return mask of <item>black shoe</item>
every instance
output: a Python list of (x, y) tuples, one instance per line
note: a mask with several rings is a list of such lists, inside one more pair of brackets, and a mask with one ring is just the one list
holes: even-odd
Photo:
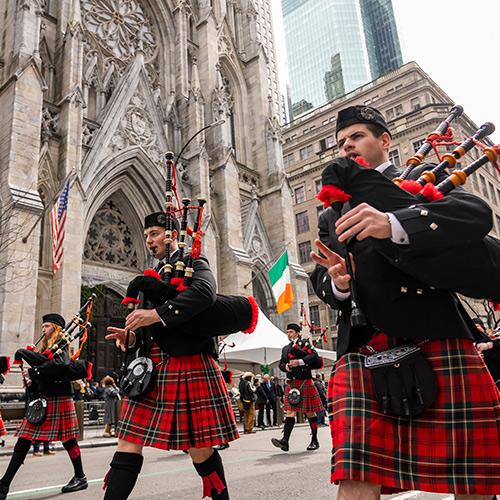
[(9, 491), (9, 487), (7, 487), (2, 484), (0, 484), (0, 500), (5, 500), (7, 496)]
[(82, 490), (87, 488), (88, 484), (86, 476), (81, 477), (77, 477), (75, 476), (61, 489), (62, 493), (73, 492)]
[(289, 444), (283, 440), (278, 439), (276, 438), (272, 438), (271, 441), (274, 446), (281, 449), (282, 451), (287, 452), (289, 451)]
[(223, 450), (228, 448), (231, 446), (227, 443), (223, 444), (222, 444), (215, 447), (215, 449), (221, 451), (219, 450)]
[(319, 449), (320, 446), (318, 441), (316, 440), (312, 440), (308, 447), (305, 449), (308, 451), (313, 451)]

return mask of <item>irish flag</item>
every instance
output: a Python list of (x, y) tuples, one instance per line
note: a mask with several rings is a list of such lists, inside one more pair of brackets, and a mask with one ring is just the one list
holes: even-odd
[(272, 288), (273, 294), (277, 303), (277, 312), (280, 314), (287, 310), (292, 306), (294, 297), (291, 282), (290, 271), (287, 251), (285, 251), (269, 271), (269, 276)]

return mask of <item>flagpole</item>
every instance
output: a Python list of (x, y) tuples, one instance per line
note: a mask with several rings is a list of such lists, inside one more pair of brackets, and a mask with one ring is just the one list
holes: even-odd
[[(26, 235), (20, 240), (25, 244), (32, 233), (40, 221), (44, 216), (49, 208), (52, 208), (55, 203), (59, 198), (66, 184), (66, 183), (75, 172), (75, 169), (72, 169), (68, 175), (64, 179), (62, 184), (62, 188), (59, 190), (57, 195), (52, 199), (50, 203), (45, 206)], [(70, 184), (69, 188), (71, 188), (73, 184), (76, 179), (76, 175), (75, 178), (71, 184)]]
[(287, 250), (290, 243), (290, 241), (288, 241), (285, 246), (283, 250), (280, 254), (277, 260), (270, 261), (264, 265), (264, 266), (258, 273), (254, 275), (250, 281), (246, 283), (243, 287), (245, 289), (259, 276), (268, 270), (270, 265), (278, 261)]

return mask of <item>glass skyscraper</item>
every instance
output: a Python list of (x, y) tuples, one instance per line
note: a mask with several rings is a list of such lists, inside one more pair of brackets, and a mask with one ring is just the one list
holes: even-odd
[(395, 69), (399, 68), (402, 64), (402, 57), (392, 3), (392, 0), (360, 0), (360, 6), (372, 78), (375, 79)]
[(371, 80), (363, 34), (358, 0), (282, 0), (282, 6), (290, 88), (291, 114), (296, 116), (305, 110), (319, 106), (348, 92)]

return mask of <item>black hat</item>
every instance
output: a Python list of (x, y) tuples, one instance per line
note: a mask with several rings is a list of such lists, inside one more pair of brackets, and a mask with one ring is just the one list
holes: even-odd
[[(157, 226), (159, 227), (166, 228), (166, 216), (164, 212), (155, 212), (146, 216), (144, 220), (144, 229), (151, 227)], [(179, 233), (180, 229), (179, 224), (177, 220), (174, 215), (173, 220), (173, 228)]]
[(367, 106), (361, 106), (352, 106), (341, 110), (338, 114), (336, 126), (336, 137), (340, 130), (352, 125), (362, 123), (378, 125), (391, 135), (384, 117), (382, 113), (375, 108)]
[(297, 324), (295, 323), (291, 323), (287, 325), (287, 330), (291, 329), (296, 331), (298, 333), (302, 332), (301, 331), (301, 327)]
[(61, 327), (62, 328), (64, 328), (65, 324), (65, 322), (64, 318), (60, 315), (56, 313), (51, 313), (44, 315), (42, 318), (42, 323), (46, 323), (47, 322), (52, 323)]

